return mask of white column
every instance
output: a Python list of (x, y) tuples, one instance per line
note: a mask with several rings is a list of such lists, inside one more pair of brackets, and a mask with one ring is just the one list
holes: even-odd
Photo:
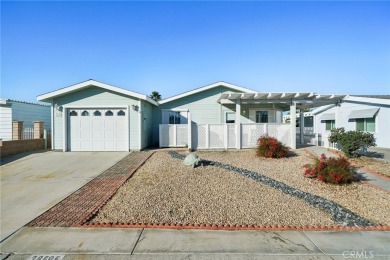
[(142, 109), (142, 102), (143, 101), (139, 100), (138, 105), (138, 116), (139, 128), (138, 132), (139, 130), (139, 150), (142, 150), (142, 144), (143, 132), (142, 134), (143, 129), (142, 124), (143, 126)]
[(54, 108), (54, 103), (52, 99), (51, 104), (51, 150), (55, 150), (54, 137), (54, 119), (55, 121), (54, 117), (55, 113)]
[(188, 149), (191, 150), (192, 150), (192, 127), (191, 114), (192, 113), (188, 112), (187, 122), (188, 126)]
[(291, 102), (293, 103), (290, 106), (290, 133), (291, 137), (290, 146), (291, 149), (296, 149), (296, 106), (295, 102)]
[(300, 109), (300, 125), (299, 123), (300, 127), (300, 143), (303, 144), (304, 144), (304, 114), (303, 109)]
[(340, 124), (340, 106), (337, 102), (335, 108), (335, 128), (337, 128), (343, 124)]
[(241, 116), (241, 108), (240, 99), (237, 99), (236, 102), (236, 115), (235, 119), (236, 127), (236, 149), (241, 149), (241, 124), (240, 120)]
[(67, 138), (68, 134), (67, 122), (68, 114), (68, 110), (67, 108), (63, 108), (63, 152), (66, 152), (67, 150), (67, 140), (68, 142)]

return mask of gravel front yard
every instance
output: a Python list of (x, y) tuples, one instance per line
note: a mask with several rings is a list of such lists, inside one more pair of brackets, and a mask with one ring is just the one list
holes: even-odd
[[(318, 208), (306, 204), (304, 200), (287, 195), (278, 190), (231, 171), (213, 166), (200, 167), (193, 169), (183, 165), (181, 160), (173, 158), (166, 152), (156, 152), (99, 212), (91, 222), (154, 223), (205, 224), (277, 225), (292, 225), (296, 226), (313, 225), (335, 225), (331, 215)], [(256, 157), (252, 149), (242, 151), (216, 152), (196, 152), (203, 159), (217, 161), (257, 172), (305, 192), (311, 193), (333, 201), (361, 216), (377, 224), (390, 225), (390, 217), (388, 213), (390, 206), (390, 195), (363, 184), (357, 183), (346, 186), (336, 186), (324, 184), (312, 179), (304, 178), (302, 166), (311, 161), (311, 157), (307, 156), (304, 152), (298, 151), (296, 156), (284, 159), (265, 159)]]
[(351, 161), (355, 162), (357, 164), (377, 173), (390, 177), (390, 162), (386, 161), (382, 159), (378, 159), (365, 156), (361, 156), (363, 157), (355, 158), (351, 158)]

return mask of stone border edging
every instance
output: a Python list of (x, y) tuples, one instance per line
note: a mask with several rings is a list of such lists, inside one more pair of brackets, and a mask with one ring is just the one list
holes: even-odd
[(169, 229), (194, 229), (209, 230), (246, 230), (269, 231), (273, 230), (286, 231), (286, 230), (293, 231), (390, 231), (390, 226), (385, 226), (381, 225), (373, 226), (360, 227), (352, 226), (303, 226), (277, 225), (240, 225), (226, 224), (222, 225), (212, 224), (179, 224), (157, 223), (86, 223), (78, 226), (78, 227), (85, 228), (146, 228)]

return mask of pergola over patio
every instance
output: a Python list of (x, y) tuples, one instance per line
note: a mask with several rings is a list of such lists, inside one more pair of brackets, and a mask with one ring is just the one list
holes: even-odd
[[(296, 110), (300, 109), (300, 142), (304, 144), (304, 130), (303, 132), (304, 109), (334, 104), (338, 107), (338, 106), (347, 95), (323, 94), (291, 92), (292, 93), (285, 92), (281, 93), (275, 92), (259, 92), (255, 93), (239, 93), (221, 94), (217, 101), (219, 104), (236, 104), (236, 118), (235, 122), (238, 126), (242, 123), (240, 122), (241, 108), (241, 104), (277, 104), (284, 109), (282, 111), (290, 111), (290, 146), (292, 149), (296, 149)], [(237, 127), (237, 136), (241, 135), (240, 131), (241, 127)]]

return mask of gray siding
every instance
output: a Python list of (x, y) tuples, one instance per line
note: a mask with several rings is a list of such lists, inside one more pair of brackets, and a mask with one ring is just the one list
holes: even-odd
[[(119, 107), (117, 106), (129, 107), (129, 122), (130, 134), (129, 141), (131, 150), (140, 150), (139, 143), (139, 112), (132, 109), (132, 105), (139, 106), (139, 99), (130, 97), (93, 86), (88, 88), (62, 96), (53, 100), (53, 104), (57, 104), (59, 106), (65, 106), (75, 108), (88, 106), (92, 107), (111, 106)], [(63, 149), (63, 118), (65, 116), (63, 112), (54, 111), (54, 149)]]
[(11, 107), (1, 106), (0, 107), (0, 139), (5, 140), (12, 140), (12, 114)]
[(51, 115), (50, 106), (45, 106), (18, 102), (12, 101), (8, 101), (11, 105), (12, 109), (12, 121), (23, 121), (23, 128), (29, 127), (33, 127), (33, 121), (40, 121), (44, 122), (44, 129), (51, 129), (51, 119), (50, 121)]
[(223, 123), (224, 118), (223, 114), (223, 110), (226, 112), (229, 108), (218, 103), (217, 104), (217, 100), (221, 94), (226, 93), (233, 93), (240, 92), (223, 86), (220, 86), (207, 90), (188, 96), (163, 104), (156, 108), (154, 108), (153, 115), (154, 119), (153, 134), (153, 142), (158, 144), (159, 136), (159, 125), (162, 121), (162, 109), (188, 109), (191, 115), (192, 122), (196, 124), (200, 124)]
[(148, 146), (152, 145), (152, 137), (153, 117), (153, 104), (152, 106), (149, 102), (143, 101), (142, 102), (142, 148), (146, 148)]
[[(283, 107), (277, 104), (242, 104), (241, 107), (241, 115), (240, 120), (241, 124), (252, 123), (249, 119), (249, 110), (254, 109), (275, 110), (283, 110)], [(230, 105), (223, 105), (222, 108), (222, 119), (221, 123), (225, 123), (225, 119), (226, 115), (227, 112), (236, 111), (236, 106), (237, 105), (234, 104)]]

